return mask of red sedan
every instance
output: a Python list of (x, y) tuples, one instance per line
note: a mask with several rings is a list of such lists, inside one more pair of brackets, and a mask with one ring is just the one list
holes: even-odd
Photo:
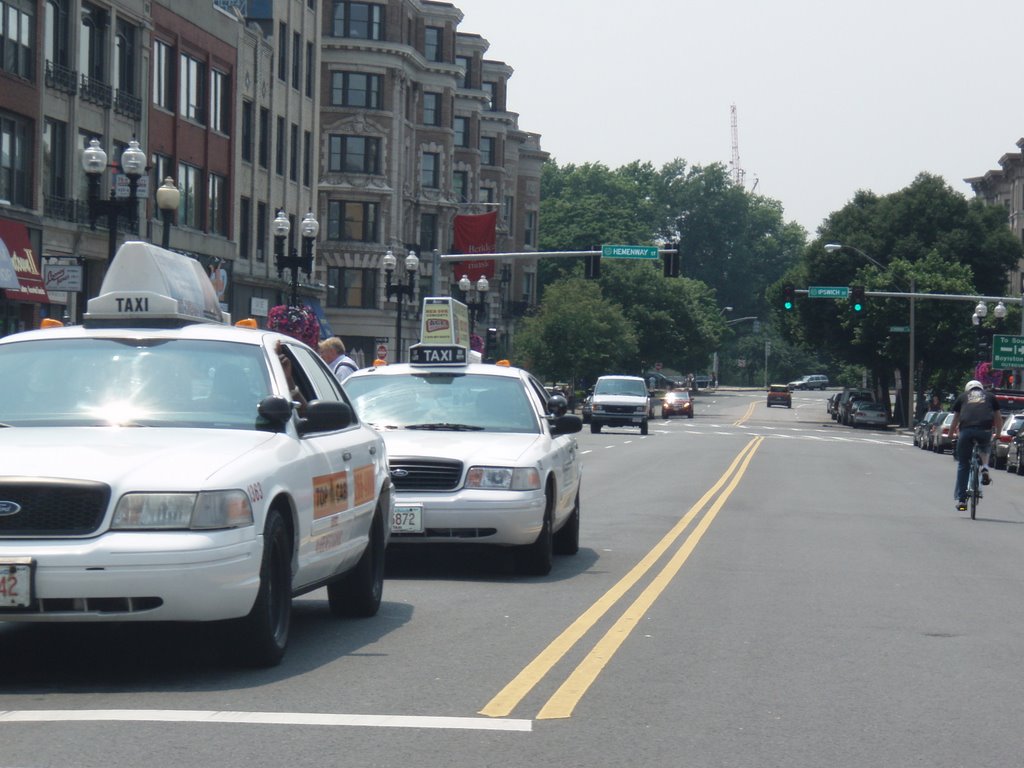
[(694, 415), (693, 406), (693, 401), (689, 392), (684, 389), (674, 389), (665, 394), (662, 402), (661, 413), (662, 417), (666, 418), (676, 415), (683, 415), (692, 419)]

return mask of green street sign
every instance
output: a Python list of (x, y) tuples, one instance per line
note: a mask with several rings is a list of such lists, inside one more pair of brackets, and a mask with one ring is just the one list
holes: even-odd
[(1024, 336), (995, 334), (992, 338), (992, 368), (999, 370), (1024, 367)]
[(601, 252), (602, 258), (641, 259), (657, 259), (659, 255), (659, 248), (655, 246), (621, 245), (602, 245)]
[(845, 299), (849, 297), (849, 288), (846, 286), (810, 286), (808, 289), (808, 298)]
[(910, 333), (910, 325), (902, 325), (900, 326), (890, 326), (888, 331), (895, 333)]

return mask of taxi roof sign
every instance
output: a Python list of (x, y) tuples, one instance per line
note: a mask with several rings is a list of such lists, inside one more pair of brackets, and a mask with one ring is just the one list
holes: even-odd
[(468, 362), (468, 347), (453, 345), (427, 344), (416, 344), (409, 347), (410, 363), (414, 365), (421, 365), (436, 366), (440, 365), (457, 366), (465, 366)]
[(196, 259), (141, 241), (127, 241), (119, 249), (106, 274), (99, 295), (88, 302), (88, 310), (84, 318), (86, 324), (152, 325), (203, 323), (230, 323), (230, 316), (222, 312), (215, 288), (201, 265)]

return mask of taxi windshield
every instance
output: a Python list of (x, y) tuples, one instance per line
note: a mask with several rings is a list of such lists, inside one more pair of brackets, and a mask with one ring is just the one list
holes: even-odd
[(478, 431), (536, 433), (540, 431), (540, 425), (521, 381), (512, 377), (457, 373), (412, 373), (406, 374), (353, 376), (346, 379), (344, 386), (362, 420), (379, 429), (411, 429), (445, 431)]
[(0, 400), (0, 423), (18, 427), (47, 426), (124, 426), (258, 429), (257, 403), (271, 392), (269, 376), (261, 348), (253, 345), (188, 339), (141, 339), (87, 338), (20, 342), (0, 346), (0, 373), (6, 382), (19, 381), (19, 385), (5, 388), (5, 395)]

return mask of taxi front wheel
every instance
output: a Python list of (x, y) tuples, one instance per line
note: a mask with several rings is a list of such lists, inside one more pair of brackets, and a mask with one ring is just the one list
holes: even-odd
[(515, 562), (516, 570), (522, 575), (543, 576), (550, 573), (553, 563), (553, 546), (552, 517), (553, 503), (550, 489), (547, 494), (547, 501), (541, 530), (536, 540), (531, 544), (518, 547), (515, 553)]
[(283, 658), (289, 638), (292, 599), (290, 534), (280, 512), (272, 508), (268, 513), (264, 535), (264, 548), (260, 572), (260, 587), (253, 607), (247, 616), (237, 621), (234, 626), (236, 643), (241, 652), (241, 661), (248, 666), (267, 667), (276, 666)]

